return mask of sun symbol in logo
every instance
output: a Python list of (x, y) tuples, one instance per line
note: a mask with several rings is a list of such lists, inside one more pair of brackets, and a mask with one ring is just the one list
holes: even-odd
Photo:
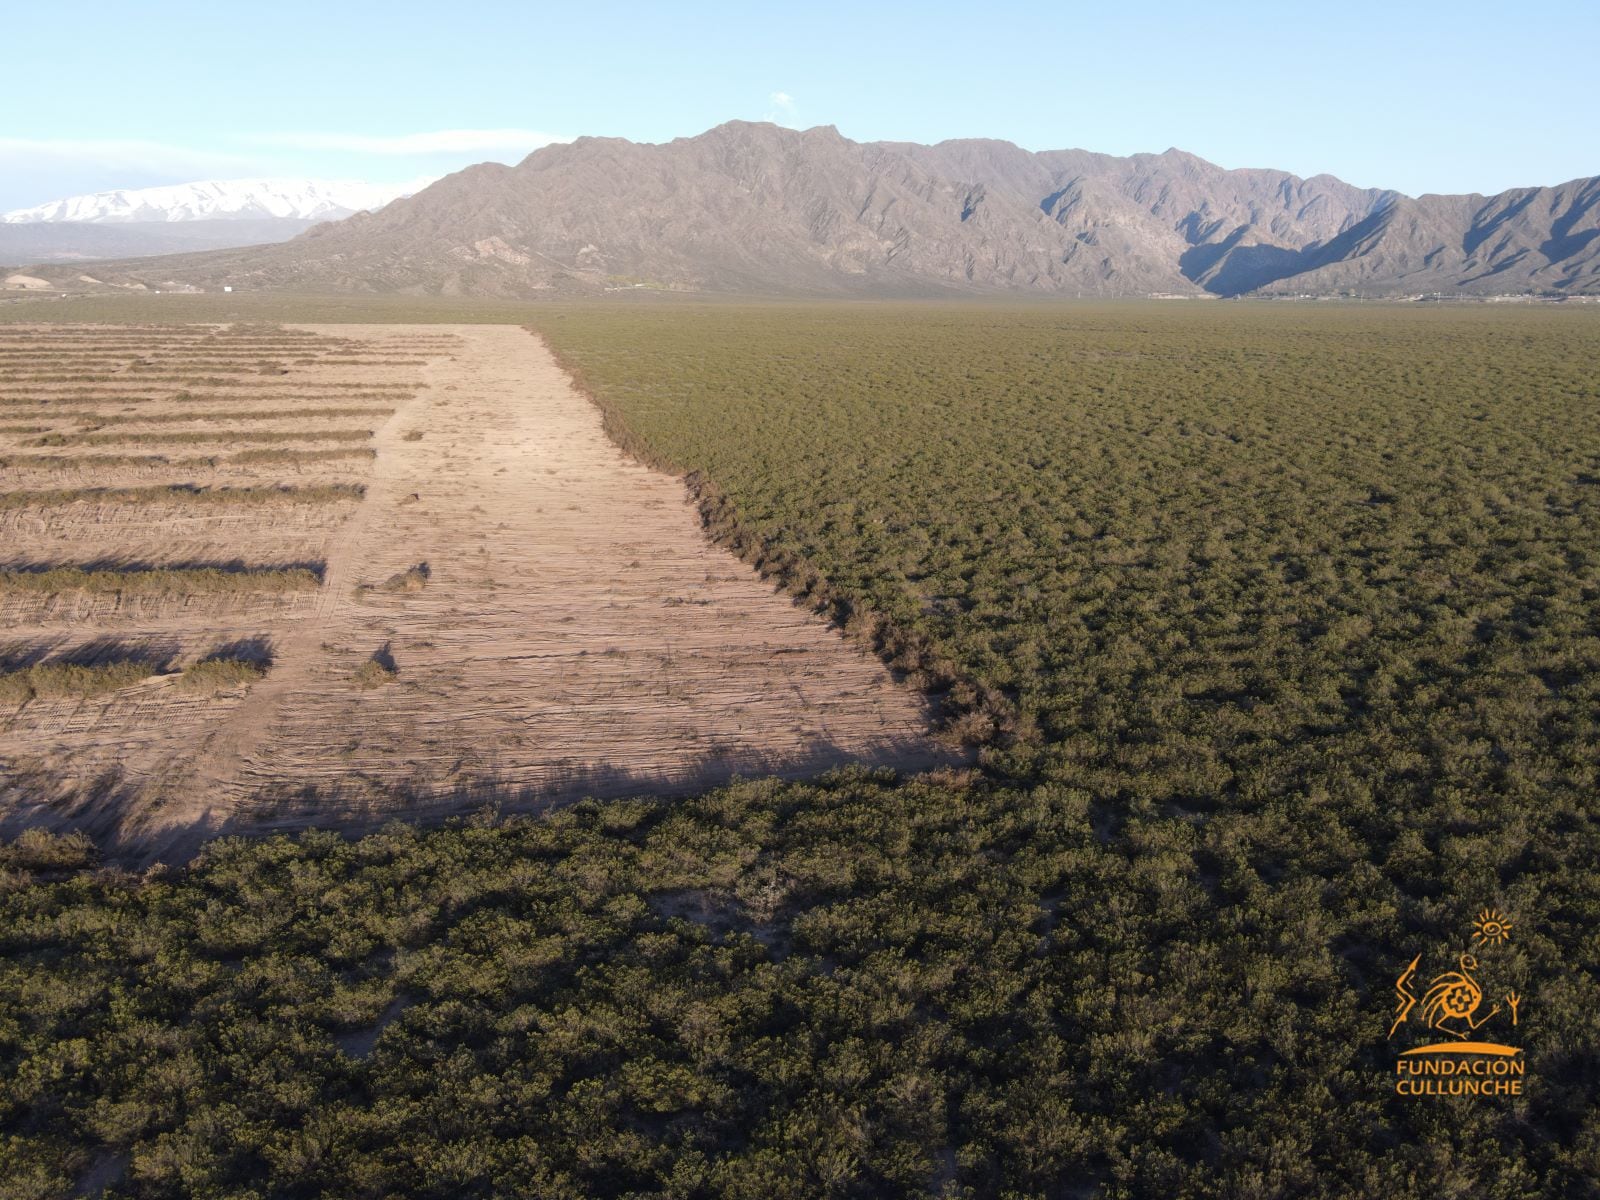
[(1513, 924), (1495, 909), (1484, 909), (1474, 923), (1475, 932), (1474, 945), (1503, 943), (1508, 939)]

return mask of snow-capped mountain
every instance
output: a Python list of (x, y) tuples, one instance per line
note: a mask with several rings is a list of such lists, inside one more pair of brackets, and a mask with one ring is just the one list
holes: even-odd
[(25, 224), (70, 222), (95, 224), (280, 219), (307, 221), (340, 219), (355, 212), (380, 208), (394, 199), (425, 187), (427, 179), (399, 185), (343, 181), (296, 179), (243, 179), (203, 181), (170, 186), (117, 190), (72, 197), (0, 214), (0, 224)]

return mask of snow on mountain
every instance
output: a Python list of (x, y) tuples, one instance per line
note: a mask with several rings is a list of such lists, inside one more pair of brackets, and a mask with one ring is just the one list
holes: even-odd
[(205, 181), (170, 186), (117, 190), (78, 196), (0, 214), (0, 224), (75, 222), (100, 224), (282, 218), (305, 220), (334, 220), (359, 211), (375, 209), (426, 186), (428, 179), (398, 185), (343, 181), (295, 179), (246, 179)]

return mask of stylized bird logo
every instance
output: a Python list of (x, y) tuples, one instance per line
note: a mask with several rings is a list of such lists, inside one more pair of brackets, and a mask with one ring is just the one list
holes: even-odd
[[(1484, 997), (1481, 989), (1471, 974), (1479, 965), (1472, 954), (1462, 954), (1459, 959), (1460, 971), (1444, 973), (1434, 978), (1422, 1001), (1424, 1017), (1428, 1026), (1464, 1040), (1484, 1022), (1502, 1010), (1497, 1002), (1483, 1018), (1473, 1019)], [(1445, 1022), (1465, 1021), (1468, 1027), (1465, 1031), (1452, 1028)]]
[[(1503, 1010), (1496, 1002), (1481, 1018), (1477, 1014), (1485, 996), (1474, 975), (1480, 964), (1472, 953), (1464, 953), (1458, 958), (1459, 970), (1436, 975), (1419, 1001), (1426, 1027), (1451, 1035), (1464, 1042), (1483, 1024)], [(1395, 991), (1398, 1001), (1389, 1033), (1391, 1040), (1419, 1002), (1411, 986), (1422, 957), (1419, 953), (1405, 968), (1395, 982)], [(1484, 908), (1474, 923), (1475, 935), (1474, 945), (1499, 945), (1509, 940), (1513, 923), (1496, 909)], [(1522, 997), (1512, 990), (1503, 998), (1510, 1007), (1511, 1024), (1517, 1026)], [(1453, 1027), (1463, 1023), (1465, 1028)]]

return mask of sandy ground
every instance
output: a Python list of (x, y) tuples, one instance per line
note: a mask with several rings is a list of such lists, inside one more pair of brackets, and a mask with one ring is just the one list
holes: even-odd
[[(322, 562), (322, 589), (288, 596), (203, 597), (162, 605), (64, 599), (18, 613), (36, 640), (118, 628), (191, 656), (204, 641), (250, 633), (271, 638), (272, 668), (260, 683), (199, 701), (156, 679), (107, 701), (32, 702), (0, 722), (0, 758), (23, 783), (4, 794), (14, 817), (93, 825), (150, 846), (193, 841), (201, 832), (362, 823), (390, 814), (436, 812), (489, 803), (524, 809), (578, 796), (689, 790), (742, 774), (804, 775), (850, 760), (921, 769), (949, 759), (927, 739), (924, 700), (892, 681), (882, 666), (704, 538), (681, 481), (630, 462), (605, 438), (597, 411), (575, 390), (536, 337), (510, 326), (462, 327), (306, 326), (296, 335), (329, 340), (366, 367), (318, 366), (321, 381), (355, 376), (411, 389), (383, 421), (331, 420), (330, 426), (372, 428), (373, 461), (316, 464), (315, 482), (358, 479), (368, 487), (361, 503), (229, 513), (123, 512), (68, 519), (55, 510), (28, 512), (27, 554), (36, 561), (85, 561), (116, 543), (149, 561)], [(260, 409), (282, 406), (247, 379), (215, 390)], [(116, 487), (147, 484), (153, 468), (117, 468)], [(296, 395), (326, 394), (298, 372)], [(294, 422), (314, 439), (318, 424)], [(412, 570), (408, 585), (385, 583)]]

